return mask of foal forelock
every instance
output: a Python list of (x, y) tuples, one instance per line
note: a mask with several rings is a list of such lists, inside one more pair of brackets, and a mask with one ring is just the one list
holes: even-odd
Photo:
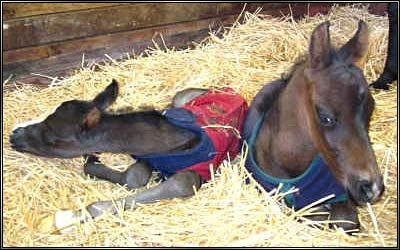
[(361, 70), (353, 65), (348, 65), (340, 64), (335, 66), (330, 70), (329, 77), (326, 82), (315, 83), (320, 86), (314, 86), (320, 90), (316, 93), (319, 97), (318, 98), (325, 100), (326, 105), (338, 114), (350, 113), (352, 116), (361, 115), (365, 111), (363, 108), (363, 103), (369, 93), (368, 92), (368, 86)]

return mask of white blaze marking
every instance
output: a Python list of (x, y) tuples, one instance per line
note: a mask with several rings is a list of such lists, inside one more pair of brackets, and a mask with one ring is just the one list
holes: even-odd
[[(46, 116), (45, 116), (41, 118), (35, 119), (25, 122), (22, 123), (15, 126), (14, 127), (12, 130), (13, 133), (16, 129), (20, 128), (24, 128), (29, 126), (32, 125), (38, 124), (44, 121), (48, 116), (47, 114)], [(57, 106), (48, 114), (51, 114), (55, 112), (55, 110), (61, 105)]]
[(44, 118), (40, 118), (42, 119), (36, 119), (22, 123), (15, 126), (12, 130), (13, 131), (19, 128), (23, 128), (27, 127), (31, 125), (37, 124), (42, 122), (46, 119)]

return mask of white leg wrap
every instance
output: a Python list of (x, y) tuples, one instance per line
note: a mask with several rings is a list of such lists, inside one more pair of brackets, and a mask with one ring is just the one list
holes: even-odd
[(58, 229), (62, 229), (68, 227), (72, 225), (80, 222), (80, 218), (78, 216), (76, 211), (69, 210), (65, 210), (63, 211), (57, 211), (55, 215), (55, 227)]

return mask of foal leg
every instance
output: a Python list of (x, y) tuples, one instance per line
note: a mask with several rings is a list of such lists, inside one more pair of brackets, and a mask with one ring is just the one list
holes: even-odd
[[(161, 200), (186, 197), (194, 195), (195, 189), (198, 190), (201, 185), (201, 177), (194, 171), (189, 170), (187, 171), (177, 173), (165, 181), (156, 186), (143, 191), (117, 200), (113, 202), (112, 200), (94, 202), (86, 207), (87, 212), (82, 210), (74, 211), (59, 211), (50, 219), (53, 220), (51, 230), (58, 230), (67, 228), (76, 223), (82, 223), (86, 221), (90, 218), (95, 218), (110, 210), (114, 215), (117, 211), (117, 207), (122, 207), (126, 209), (134, 208), (136, 204), (146, 204), (155, 202)], [(45, 220), (42, 224), (49, 224), (51, 223)]]
[(84, 173), (88, 175), (96, 177), (100, 179), (107, 180), (113, 183), (117, 183), (121, 185), (127, 185), (127, 189), (132, 189), (136, 188), (141, 187), (147, 184), (151, 176), (152, 170), (146, 163), (142, 161), (138, 161), (128, 167), (126, 171), (122, 172), (113, 170), (102, 164), (100, 162), (96, 156), (88, 155), (84, 167)]
[(330, 220), (350, 221), (350, 223), (348, 222), (336, 222), (332, 224), (336, 226), (342, 228), (346, 231), (349, 231), (357, 229), (361, 228), (360, 227), (360, 222), (358, 218), (358, 213), (356, 205), (350, 200), (344, 202), (340, 202), (332, 204), (330, 214)]
[(173, 100), (171, 105), (175, 108), (179, 108), (183, 106), (195, 98), (202, 95), (208, 91), (207, 89), (193, 88), (189, 88), (176, 93), (175, 96), (174, 95)]
[(315, 221), (339, 221), (337, 222), (333, 222), (329, 225), (332, 227), (334, 226), (338, 227), (343, 228), (344, 231), (349, 231), (350, 235), (354, 229), (360, 229), (360, 222), (358, 216), (357, 208), (353, 202), (349, 200), (350, 201), (339, 202), (331, 204), (319, 206), (314, 212), (317, 212), (314, 214), (304, 216), (308, 219)]
[(349, 201), (344, 202), (339, 202), (331, 204), (324, 205), (317, 207), (313, 214), (307, 215), (305, 217), (313, 221), (339, 221), (337, 222), (332, 222), (330, 225), (331, 227), (334, 226), (342, 228), (345, 231), (349, 231), (350, 235), (353, 230), (360, 228), (360, 222), (359, 222), (357, 209), (353, 202)]
[(185, 171), (183, 172), (177, 173), (165, 181), (156, 186), (130, 196), (125, 197), (119, 199), (115, 201), (115, 205), (112, 201), (103, 201), (95, 202), (87, 206), (87, 210), (92, 218), (96, 218), (102, 214), (106, 211), (110, 210), (114, 213), (116, 212), (116, 208), (114, 205), (122, 206), (126, 209), (133, 208), (137, 203), (142, 204), (146, 204), (155, 202), (161, 200), (177, 198), (186, 197), (194, 195), (194, 187), (197, 191), (201, 185), (201, 178), (196, 172), (192, 171)]

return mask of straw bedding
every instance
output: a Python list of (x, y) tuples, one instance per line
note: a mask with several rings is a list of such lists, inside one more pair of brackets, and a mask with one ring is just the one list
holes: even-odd
[[(244, 184), (247, 173), (243, 166), (245, 153), (220, 167), (212, 180), (201, 188), (194, 197), (186, 199), (176, 199), (138, 207), (130, 211), (122, 211), (117, 215), (108, 214), (82, 225), (70, 234), (49, 234), (39, 232), (37, 225), (43, 217), (62, 209), (80, 209), (92, 202), (107, 199), (113, 199), (133, 193), (118, 185), (87, 178), (82, 171), (83, 159), (46, 159), (16, 152), (9, 148), (9, 133), (16, 124), (35, 118), (49, 115), (55, 106), (69, 99), (91, 99), (115, 77), (121, 84), (121, 94), (110, 110), (128, 109), (132, 110), (151, 105), (158, 109), (165, 107), (176, 92), (188, 87), (233, 87), (249, 101), (263, 85), (277, 78), (286, 71), (298, 56), (306, 52), (311, 31), (322, 21), (331, 20), (332, 43), (342, 44), (354, 34), (359, 17), (367, 22), (370, 29), (370, 47), (364, 71), (369, 83), (383, 71), (388, 35), (387, 17), (371, 16), (363, 6), (333, 8), (329, 15), (310, 17), (295, 22), (289, 17), (279, 19), (257, 14), (244, 13), (244, 24), (237, 23), (227, 31), (222, 39), (213, 34), (193, 50), (175, 51), (160, 44), (158, 48), (146, 51), (148, 57), (127, 53), (126, 60), (117, 61), (109, 57), (105, 65), (91, 65), (85, 62), (79, 71), (65, 79), (55, 78), (51, 87), (40, 90), (28, 85), (3, 93), (4, 100), (3, 139), (3, 242), (5, 246), (395, 246), (397, 242), (397, 82), (387, 92), (371, 90), (376, 101), (370, 133), (378, 163), (384, 176), (386, 187), (385, 193), (381, 201), (370, 206), (360, 208), (361, 232), (349, 237), (341, 230), (328, 229), (322, 222), (319, 229), (310, 222), (298, 223), (299, 216), (310, 211), (294, 212), (280, 203), (282, 194), (258, 193), (255, 188), (257, 183)], [(128, 156), (112, 154), (102, 154), (102, 161), (122, 171), (133, 161)], [(154, 177), (149, 186), (157, 184)]]

